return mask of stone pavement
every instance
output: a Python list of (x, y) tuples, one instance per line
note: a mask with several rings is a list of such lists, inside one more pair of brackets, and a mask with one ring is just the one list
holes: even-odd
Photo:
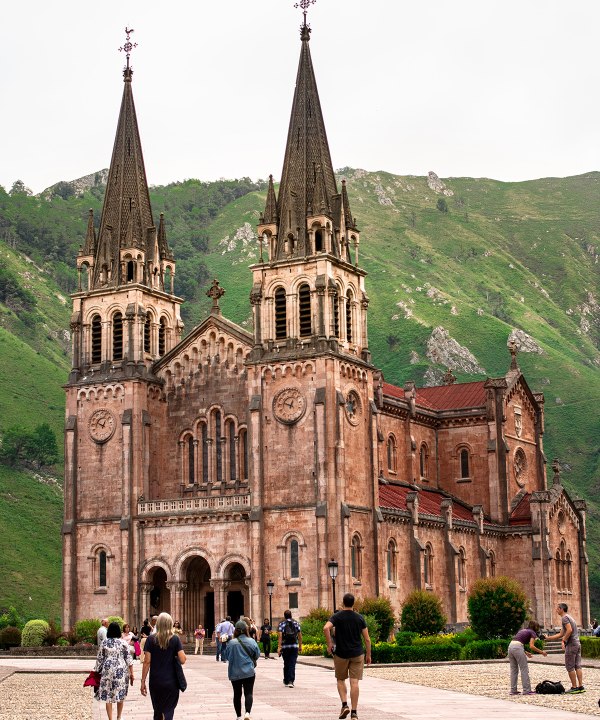
[[(365, 677), (361, 684), (359, 711), (360, 720), (479, 720), (484, 717), (488, 720), (501, 719), (522, 720), (581, 720), (587, 716), (577, 713), (525, 705), (518, 705), (500, 700), (369, 677)], [(329, 668), (316, 665), (298, 664), (296, 687), (292, 690), (282, 684), (282, 663), (279, 659), (266, 661), (262, 657), (258, 664), (252, 720), (307, 720), (315, 718), (338, 718), (339, 703), (333, 674)], [(182, 694), (175, 716), (177, 720), (187, 720), (204, 718), (234, 720), (231, 686), (227, 678), (227, 667), (213, 658), (191, 655), (184, 669), (188, 680), (188, 690)], [(93, 664), (92, 659), (14, 659), (0, 660), (0, 670), (10, 666), (21, 672), (79, 672), (84, 679)], [(128, 696), (122, 720), (150, 720), (152, 713), (150, 698), (142, 698), (139, 689), (142, 665), (135, 663), (135, 683)], [(103, 704), (90, 700), (90, 719), (104, 720), (106, 716)], [(411, 668), (406, 668), (406, 679), (410, 678)]]

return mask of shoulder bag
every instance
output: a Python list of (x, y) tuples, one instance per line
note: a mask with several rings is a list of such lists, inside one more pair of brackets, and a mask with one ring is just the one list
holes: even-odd
[(253, 666), (256, 667), (257, 665), (257, 658), (250, 651), (247, 646), (244, 644), (238, 636), (237, 640), (238, 642), (242, 647), (244, 651), (252, 661), (253, 662)]

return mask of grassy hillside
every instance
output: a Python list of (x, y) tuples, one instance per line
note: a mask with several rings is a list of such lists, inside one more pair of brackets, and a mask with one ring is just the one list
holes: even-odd
[[(511, 329), (523, 329), (541, 346), (542, 354), (519, 353), (518, 360), (533, 390), (545, 392), (546, 433), (544, 441), (547, 458), (558, 456), (563, 463), (565, 484), (570, 493), (588, 500), (590, 575), (595, 614), (600, 612), (600, 524), (598, 516), (600, 481), (600, 304), (600, 174), (508, 184), (484, 179), (457, 178), (444, 181), (453, 195), (435, 194), (422, 177), (405, 177), (345, 169), (350, 203), (361, 230), (360, 263), (368, 272), (369, 331), (374, 363), (383, 370), (387, 382), (401, 383), (410, 378), (421, 384), (432, 363), (426, 358), (427, 342), (434, 327), (441, 326), (473, 353), (488, 376), (505, 374), (510, 360), (505, 345)], [(42, 417), (58, 429), (62, 426), (62, 384), (66, 377), (68, 361), (57, 328), (68, 328), (69, 304), (62, 300), (53, 278), (68, 286), (76, 249), (85, 235), (85, 207), (98, 207), (102, 195), (96, 188), (82, 198), (53, 199), (48, 210), (39, 199), (10, 198), (0, 194), (0, 227), (17, 240), (15, 252), (0, 241), (0, 260), (6, 259), (38, 299), (34, 309), (41, 321), (22, 323), (18, 314), (0, 304), (0, 428), (9, 418)], [(151, 190), (154, 211), (165, 211), (169, 236), (178, 264), (176, 290), (188, 298), (185, 308), (186, 333), (203, 318), (211, 302), (203, 295), (210, 277), (217, 277), (227, 292), (221, 302), (224, 315), (250, 329), (250, 264), (259, 258), (254, 230), (265, 201), (264, 190), (248, 181), (211, 184), (189, 181)], [(34, 226), (36, 239), (45, 232), (57, 247), (58, 258), (43, 259), (38, 242), (31, 239)], [(33, 213), (26, 226), (29, 234), (18, 234), (23, 214)], [(67, 237), (57, 235), (61, 217), (70, 231)], [(25, 261), (19, 250), (31, 253), (40, 269)], [(440, 198), (446, 200), (447, 212), (437, 209)], [(454, 371), (461, 381), (477, 377)], [(60, 544), (58, 519), (55, 531)], [(0, 606), (6, 603), (0, 590)]]

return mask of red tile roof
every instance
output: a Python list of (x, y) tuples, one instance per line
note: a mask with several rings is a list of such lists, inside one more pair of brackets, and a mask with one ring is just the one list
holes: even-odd
[[(484, 381), (475, 381), (475, 382), (420, 388), (416, 388), (416, 401), (418, 406), (434, 410), (452, 410), (467, 409), (484, 406), (486, 402), (486, 395), (484, 387)], [(383, 382), (383, 395), (404, 399), (406, 394), (402, 388)]]
[(531, 512), (530, 505), (531, 495), (530, 493), (526, 493), (510, 515), (509, 522), (510, 525), (527, 525), (531, 524)]
[[(406, 499), (408, 492), (414, 492), (413, 488), (407, 486), (389, 485), (379, 485), (379, 504), (382, 507), (407, 510)], [(419, 489), (418, 493), (419, 503), (419, 512), (439, 517), (442, 517), (441, 503), (447, 496), (439, 492), (427, 490)], [(473, 513), (466, 507), (453, 500), (453, 516), (459, 519), (466, 520), (473, 520)]]

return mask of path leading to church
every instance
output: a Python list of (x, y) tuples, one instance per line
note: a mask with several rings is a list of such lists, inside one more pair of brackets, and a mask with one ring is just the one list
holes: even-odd
[[(359, 709), (359, 720), (496, 720), (543, 720), (582, 720), (586, 715), (565, 711), (414, 685), (366, 676), (362, 682)], [(252, 720), (304, 720), (338, 718), (339, 703), (332, 671), (323, 667), (298, 664), (296, 687), (291, 690), (282, 684), (282, 664), (280, 660), (261, 659), (258, 666)], [(182, 695), (176, 714), (176, 720), (208, 718), (212, 720), (235, 720), (231, 699), (231, 687), (227, 677), (227, 666), (211, 657), (190, 656), (185, 667), (189, 687)], [(28, 672), (81, 672), (81, 683), (94, 663), (91, 659), (56, 660), (28, 659), (0, 660), (0, 667), (9, 665)], [(141, 665), (135, 664), (135, 681), (125, 705), (123, 720), (150, 720), (152, 713), (150, 699), (142, 697), (139, 691)], [(106, 720), (104, 705), (90, 700), (87, 711), (72, 712), (70, 720)], [(19, 697), (11, 698), (12, 713), (5, 696), (0, 711), (0, 718), (39, 720), (35, 716), (18, 714)], [(419, 668), (403, 668), (407, 678)], [(4, 687), (10, 679), (0, 683), (0, 698)], [(35, 686), (36, 674), (28, 675)], [(28, 676), (15, 675), (20, 679)]]

